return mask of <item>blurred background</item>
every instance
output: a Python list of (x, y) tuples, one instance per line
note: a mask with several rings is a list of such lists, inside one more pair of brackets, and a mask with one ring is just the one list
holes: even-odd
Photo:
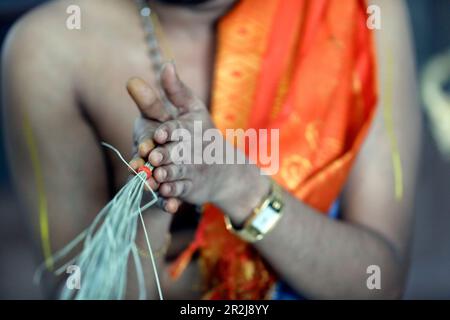
[[(450, 97), (450, 0), (406, 0), (409, 6), (415, 44), (418, 73), (422, 96), (422, 107), (425, 127), (422, 152), (422, 162), (416, 204), (416, 217), (411, 266), (405, 299), (450, 299)], [(0, 299), (38, 299), (42, 298), (39, 288), (32, 285), (32, 278), (36, 265), (24, 219), (20, 213), (12, 189), (5, 156), (3, 137), (0, 136)], [(27, 11), (46, 0), (0, 0), (0, 47), (8, 30), (17, 18)], [(0, 121), (0, 135), (3, 130)]]

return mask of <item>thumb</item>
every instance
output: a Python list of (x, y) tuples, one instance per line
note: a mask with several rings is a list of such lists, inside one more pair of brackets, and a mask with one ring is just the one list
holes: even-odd
[(140, 111), (142, 116), (145, 118), (159, 121), (160, 122), (164, 122), (170, 119), (171, 117), (169, 113), (166, 109), (153, 88), (140, 78), (135, 77), (127, 81), (127, 87), (126, 85), (129, 94), (136, 104)]
[(192, 110), (197, 108), (201, 104), (190, 89), (180, 80), (174, 64), (175, 63), (169, 62), (164, 64), (161, 74), (161, 80), (162, 86), (167, 97), (174, 106), (179, 109), (181, 113), (185, 113)]

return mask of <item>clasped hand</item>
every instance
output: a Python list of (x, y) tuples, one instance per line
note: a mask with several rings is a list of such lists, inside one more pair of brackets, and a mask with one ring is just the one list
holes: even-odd
[[(191, 141), (187, 139), (177, 139), (176, 131), (181, 129), (192, 137), (192, 141), (204, 141), (194, 129), (194, 123), (201, 123), (203, 130), (215, 128), (207, 108), (178, 77), (175, 66), (170, 62), (163, 67), (161, 82), (165, 95), (179, 113), (172, 117), (155, 90), (142, 79), (136, 78), (129, 80), (126, 88), (141, 112), (141, 116), (135, 121), (134, 135), (134, 158), (129, 164), (136, 170), (147, 161), (155, 167), (153, 175), (148, 181), (150, 186), (164, 198), (164, 210), (171, 213), (175, 213), (183, 201), (198, 205), (206, 203), (213, 203), (224, 207), (232, 198), (233, 180), (238, 181), (241, 170), (232, 165), (218, 164), (205, 164), (202, 160), (200, 164), (186, 163), (178, 163), (174, 157), (175, 151), (182, 149), (194, 151)], [(219, 134), (218, 136), (225, 148), (233, 148)], [(193, 154), (192, 159), (203, 155)]]

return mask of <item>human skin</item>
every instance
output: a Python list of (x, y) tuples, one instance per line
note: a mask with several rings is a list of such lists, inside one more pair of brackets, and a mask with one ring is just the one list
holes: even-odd
[[(69, 1), (79, 4), (84, 13), (85, 27), (79, 32), (71, 32), (63, 28), (65, 16), (61, 14), (70, 3), (65, 1), (51, 3), (24, 17), (10, 34), (3, 57), (3, 72), (9, 153), (15, 182), (26, 210), (33, 223), (37, 224), (37, 202), (28, 152), (22, 133), (22, 115), (27, 114), (31, 121), (41, 159), (48, 198), (52, 245), (56, 251), (82, 230), (116, 190), (126, 181), (127, 173), (122, 164), (98, 145), (101, 140), (117, 146), (130, 160), (133, 130), (142, 144), (137, 154), (156, 163), (151, 146), (145, 141), (162, 122), (158, 121), (150, 128), (144, 118), (155, 118), (146, 107), (157, 101), (149, 87), (155, 85), (146, 51), (143, 34), (133, 1)], [(383, 29), (377, 32), (380, 88), (384, 85), (386, 53), (381, 48), (392, 47), (396, 85), (393, 101), (393, 118), (402, 160), (404, 181), (404, 196), (401, 202), (395, 200), (390, 145), (383, 122), (381, 105), (343, 193), (343, 218), (339, 221), (330, 220), (285, 192), (284, 214), (276, 228), (255, 246), (282, 279), (307, 296), (314, 298), (398, 298), (402, 294), (408, 263), (408, 254), (420, 136), (420, 121), (415, 96), (414, 70), (404, 5), (399, 1), (379, 0), (383, 15)], [(182, 86), (171, 70), (167, 71), (168, 82), (174, 91), (191, 88), (181, 103), (195, 99), (204, 121), (208, 122), (207, 111), (214, 54), (214, 23), (229, 7), (232, 1), (221, 0), (214, 10), (197, 12), (180, 7), (159, 5), (155, 7), (176, 58), (179, 78), (186, 82)], [(208, 196), (192, 197), (193, 190), (208, 189), (214, 175), (229, 177), (214, 190), (222, 190), (220, 200), (212, 199), (236, 222), (243, 221), (268, 191), (268, 182), (254, 166), (224, 166), (210, 171), (209, 179), (191, 182), (191, 189), (177, 195), (178, 186), (172, 185), (175, 193), (166, 192), (162, 178), (161, 192), (172, 200), (167, 203), (167, 211), (175, 211), (180, 198), (200, 203), (209, 200)], [(160, 259), (159, 263), (163, 277), (163, 288), (168, 298), (196, 298), (201, 293), (191, 287), (200, 280), (194, 262), (178, 283), (168, 280), (166, 260)], [(170, 224), (180, 213), (172, 215), (155, 208), (145, 216), (155, 248), (162, 246)], [(382, 272), (382, 290), (367, 290), (367, 266), (379, 265)], [(246, 189), (231, 187), (230, 183), (239, 177), (246, 180)], [(152, 279), (150, 263), (145, 262), (146, 278)], [(148, 281), (148, 294), (156, 296), (152, 281)], [(131, 284), (128, 295), (134, 297), (135, 289)], [(134, 100), (127, 95), (125, 84), (129, 78), (128, 89)], [(190, 168), (192, 178), (198, 168)], [(141, 233), (138, 240), (144, 248)], [(174, 247), (179, 242), (174, 234)], [(142, 118), (133, 126), (140, 113)]]

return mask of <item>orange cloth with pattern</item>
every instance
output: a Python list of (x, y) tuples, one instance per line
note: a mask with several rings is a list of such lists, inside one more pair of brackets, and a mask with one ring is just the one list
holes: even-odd
[[(366, 27), (366, 2), (361, 0), (241, 0), (231, 12), (220, 21), (218, 28), (218, 42), (211, 113), (216, 126), (224, 133), (226, 128), (269, 128), (280, 129), (280, 170), (272, 178), (301, 201), (325, 214), (340, 193), (370, 125), (377, 99), (374, 51), (371, 32)], [(171, 274), (175, 279), (179, 276), (190, 261), (194, 252), (198, 252), (200, 266), (204, 275), (205, 299), (265, 299), (276, 280), (274, 273), (251, 245), (240, 240), (226, 230), (222, 212), (211, 205), (206, 205), (193, 242), (178, 258), (171, 267)]]

